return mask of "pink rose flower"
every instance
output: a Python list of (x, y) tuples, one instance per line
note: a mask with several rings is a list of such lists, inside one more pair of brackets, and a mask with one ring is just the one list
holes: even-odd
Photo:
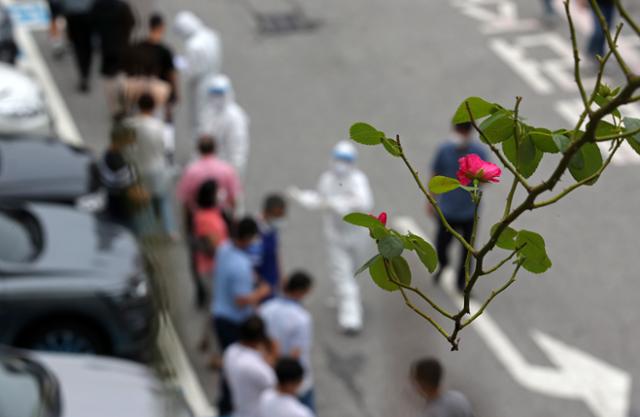
[(469, 154), (459, 159), (459, 169), (457, 173), (457, 178), (463, 186), (469, 185), (475, 179), (484, 183), (489, 182), (498, 183), (501, 172), (501, 168), (492, 163), (482, 160), (477, 154)]

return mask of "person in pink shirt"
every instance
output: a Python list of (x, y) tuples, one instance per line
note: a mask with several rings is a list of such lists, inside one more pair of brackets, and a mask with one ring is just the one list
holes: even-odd
[(189, 164), (185, 169), (177, 187), (177, 197), (187, 209), (187, 214), (192, 213), (196, 206), (196, 199), (199, 188), (206, 180), (215, 180), (218, 186), (218, 200), (222, 211), (227, 214), (232, 214), (242, 191), (240, 180), (238, 174), (232, 166), (226, 162), (216, 157), (216, 146), (215, 139), (210, 136), (202, 136), (198, 142), (198, 146), (199, 158)]
[(197, 202), (198, 207), (193, 213), (193, 234), (197, 242), (197, 247), (195, 255), (196, 268), (199, 278), (205, 281), (210, 281), (214, 269), (215, 249), (228, 238), (228, 229), (219, 209), (216, 206), (217, 184), (214, 180), (207, 180), (201, 186), (198, 191)]

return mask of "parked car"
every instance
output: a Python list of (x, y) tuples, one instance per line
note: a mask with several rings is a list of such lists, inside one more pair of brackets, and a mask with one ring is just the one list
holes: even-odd
[(13, 30), (13, 25), (10, 14), (6, 7), (0, 4), (0, 62), (2, 62), (13, 65), (15, 62), (17, 56), (18, 50), (14, 37)]
[(30, 135), (0, 135), (0, 199), (13, 199), (46, 201), (68, 203), (74, 203), (80, 198), (97, 190), (99, 185), (95, 175), (94, 160), (90, 152), (84, 148), (73, 146), (54, 138)]
[(129, 357), (144, 356), (155, 333), (154, 308), (142, 255), (132, 234), (122, 227), (99, 219), (93, 215), (62, 205), (23, 202), (19, 203), (0, 203), (0, 343), (37, 350), (104, 354)]
[(67, 354), (39, 353), (0, 348), (0, 416), (14, 417), (186, 417), (190, 415), (184, 403), (178, 395), (163, 384), (149, 368), (125, 360), (95, 356)]
[(44, 96), (40, 88), (33, 79), (9, 64), (0, 63), (0, 133), (8, 134), (31, 133), (48, 134), (51, 130), (51, 121)]

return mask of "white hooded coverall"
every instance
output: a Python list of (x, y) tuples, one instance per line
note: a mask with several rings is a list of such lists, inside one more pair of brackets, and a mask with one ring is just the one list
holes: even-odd
[(239, 175), (243, 178), (246, 169), (249, 153), (250, 142), (249, 133), (249, 118), (243, 109), (236, 103), (234, 91), (231, 81), (227, 76), (220, 74), (206, 78), (202, 86), (203, 90), (201, 93), (204, 98), (203, 105), (200, 110), (198, 133), (210, 135), (216, 139), (217, 156), (234, 166)]
[[(355, 167), (354, 163), (356, 155), (355, 149), (351, 143), (342, 141), (334, 149), (334, 158), (341, 149), (352, 153), (354, 161), (349, 163), (334, 160), (332, 168), (321, 175), (317, 190), (327, 209), (324, 215), (324, 230), (327, 242), (327, 250), (330, 274), (333, 280), (338, 301), (338, 323), (342, 329), (358, 331), (362, 326), (362, 305), (359, 287), (354, 274), (357, 269), (363, 261), (363, 256), (369, 242), (367, 233), (365, 229), (348, 224), (342, 218), (347, 214), (353, 212), (369, 212), (373, 207), (373, 195), (366, 175)], [(342, 164), (343, 170), (334, 169), (336, 164)]]
[(189, 11), (181, 11), (176, 16), (174, 24), (175, 31), (185, 39), (184, 64), (182, 71), (186, 80), (191, 126), (195, 134), (199, 123), (198, 117), (203, 98), (201, 94), (203, 90), (201, 84), (210, 76), (220, 73), (222, 64), (222, 46), (218, 33), (207, 27), (196, 15)]

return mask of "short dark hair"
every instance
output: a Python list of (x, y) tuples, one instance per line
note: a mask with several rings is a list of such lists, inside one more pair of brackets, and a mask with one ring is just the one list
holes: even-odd
[(302, 366), (298, 360), (294, 358), (288, 357), (281, 357), (277, 362), (275, 366), (275, 371), (278, 381), (279, 385), (284, 385), (290, 383), (298, 383), (302, 381), (304, 376), (304, 370)]
[(163, 16), (159, 13), (154, 13), (150, 16), (149, 21), (149, 29), (153, 31), (154, 30), (159, 28), (165, 25)]
[(263, 212), (268, 213), (278, 209), (286, 209), (286, 202), (284, 198), (281, 194), (275, 193), (271, 193), (266, 196), (263, 202)]
[(251, 239), (257, 235), (259, 230), (256, 221), (251, 217), (245, 217), (238, 222), (235, 226), (233, 236), (235, 239), (242, 240)]
[(201, 135), (198, 140), (198, 150), (201, 155), (208, 155), (216, 153), (216, 143), (215, 138), (209, 135)]
[(414, 380), (424, 387), (434, 388), (437, 389), (440, 385), (441, 380), (444, 372), (442, 366), (438, 360), (434, 358), (424, 358), (414, 362), (412, 366), (412, 376)]
[(215, 180), (210, 179), (202, 183), (198, 190), (196, 200), (198, 207), (203, 208), (214, 208), (216, 205), (218, 186)]
[(472, 130), (473, 126), (471, 122), (465, 122), (461, 123), (458, 123), (454, 125), (454, 129), (456, 132), (463, 133), (468, 133)]
[(154, 97), (149, 93), (148, 92), (144, 92), (139, 96), (138, 101), (138, 106), (141, 111), (153, 111), (156, 105)]
[(243, 322), (241, 324), (239, 328), (239, 341), (244, 342), (254, 343), (267, 340), (265, 325), (263, 321), (260, 317), (256, 315), (252, 315)]
[(290, 275), (284, 287), (284, 291), (288, 293), (299, 291), (304, 291), (308, 290), (312, 287), (313, 283), (311, 276), (307, 273), (303, 271), (296, 271)]

